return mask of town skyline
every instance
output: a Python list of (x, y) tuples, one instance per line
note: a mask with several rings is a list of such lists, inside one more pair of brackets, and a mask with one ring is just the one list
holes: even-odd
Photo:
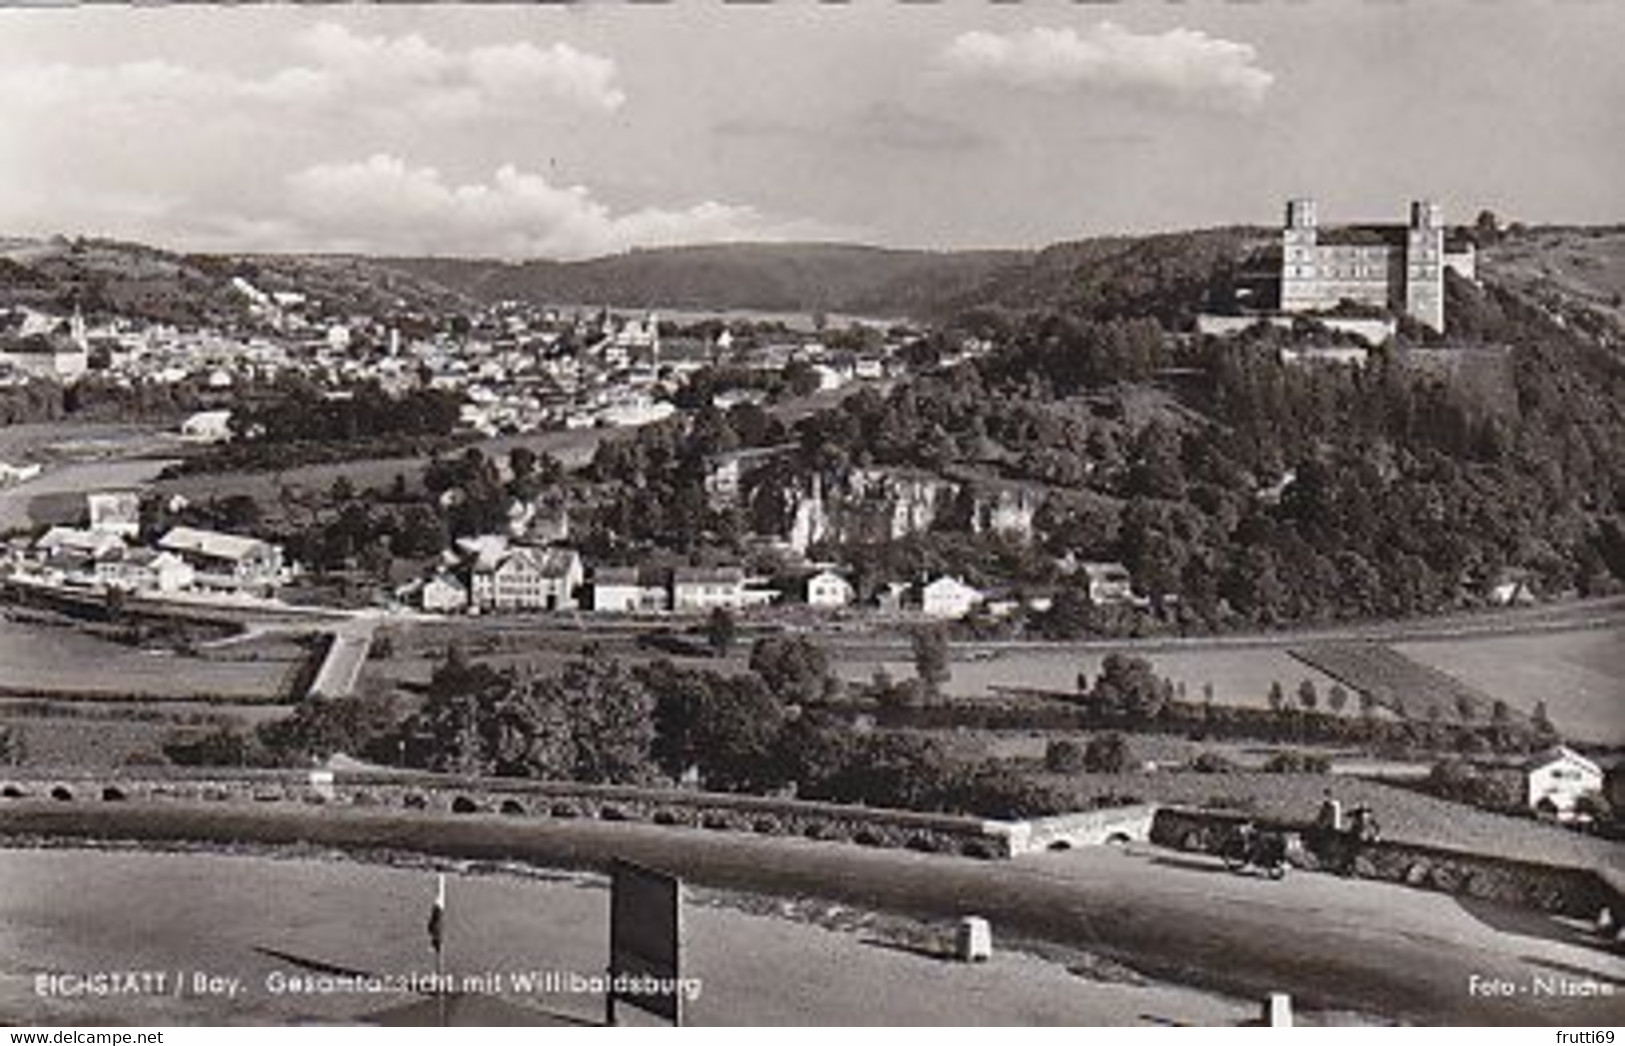
[(16, 110), (0, 133), (0, 153), (12, 174), (0, 191), (0, 228), (10, 235), (99, 235), (185, 250), (580, 259), (647, 247), (725, 242), (852, 242), (899, 249), (1029, 248), (1089, 236), (1278, 221), (1282, 199), (1314, 195), (1327, 224), (1398, 220), (1404, 200), (1436, 199), (1451, 223), (1469, 223), (1481, 208), (1525, 223), (1606, 224), (1625, 214), (1625, 190), (1607, 177), (1622, 157), (1625, 79), (1606, 51), (1625, 17), (1616, 7), (1518, 4), (1427, 7), (1193, 8), (1114, 7), (1108, 15), (1056, 6), (881, 8), (450, 10), (283, 9), (7, 12), (0, 79)]

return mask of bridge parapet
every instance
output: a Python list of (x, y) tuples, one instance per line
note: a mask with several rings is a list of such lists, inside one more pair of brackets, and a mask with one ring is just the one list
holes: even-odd
[(435, 815), (503, 815), (517, 818), (622, 821), (786, 836), (988, 858), (1011, 857), (1011, 840), (1019, 835), (1001, 822), (986, 822), (975, 818), (700, 791), (383, 772), (226, 770), (192, 771), (157, 768), (118, 774), (86, 772), (49, 773), (12, 768), (0, 772), (0, 826), (3, 830), (3, 800), (158, 803), (170, 802), (326, 805), (421, 811)]

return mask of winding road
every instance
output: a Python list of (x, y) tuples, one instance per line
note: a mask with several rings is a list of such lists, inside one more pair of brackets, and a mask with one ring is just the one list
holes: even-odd
[(977, 913), (990, 919), (999, 938), (1050, 942), (1109, 956), (1149, 974), (1246, 998), (1287, 990), (1306, 1008), (1369, 1013), (1405, 1023), (1452, 1025), (1616, 1025), (1625, 1006), (1625, 963), (1585, 929), (1524, 910), (1379, 883), (1298, 872), (1279, 882), (1227, 873), (1215, 860), (1144, 847), (1084, 849), (995, 862), (627, 823), (529, 822), (494, 816), (439, 817), (346, 809), (291, 811), (163, 804), (79, 809), (24, 800), (0, 810), (0, 833), (75, 835), (143, 840), (202, 839), (425, 853), (464, 859), (524, 861), (538, 866), (600, 869), (616, 856), (667, 869), (695, 883), (761, 894), (817, 897), (878, 910), (941, 918)]

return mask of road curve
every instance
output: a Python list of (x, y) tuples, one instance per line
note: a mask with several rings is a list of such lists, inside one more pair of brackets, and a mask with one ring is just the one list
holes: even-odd
[[(345, 809), (284, 810), (172, 804), (83, 807), (24, 800), (0, 808), (0, 835), (49, 835), (150, 841), (183, 839), (271, 844), (307, 843), (353, 850), (405, 850), (463, 859), (520, 860), (546, 866), (600, 869), (617, 856), (664, 868), (696, 883), (759, 893), (815, 896), (881, 910), (935, 917), (986, 915), (1002, 937), (1048, 941), (1111, 956), (1151, 974), (1245, 996), (1288, 990), (1304, 1007), (1364, 1011), (1407, 1023), (1492, 1025), (1615, 1024), (1625, 989), (1625, 963), (1575, 930), (1535, 914), (1397, 886), (1300, 873), (1278, 882), (1226, 873), (1212, 860), (1148, 848), (1084, 850), (997, 862), (627, 823), (529, 821), (493, 816), (435, 816)], [(1542, 989), (1608, 992), (1583, 996), (1544, 993)]]

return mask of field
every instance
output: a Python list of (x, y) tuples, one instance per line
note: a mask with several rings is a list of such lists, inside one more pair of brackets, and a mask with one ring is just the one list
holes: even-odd
[[(1294, 660), (1283, 646), (1166, 649), (1148, 652), (1132, 651), (1148, 658), (1157, 673), (1172, 680), (1177, 688), (1183, 687), (1185, 701), (1203, 701), (1204, 686), (1212, 685), (1214, 703), (1264, 708), (1272, 682), (1279, 682), (1290, 697), (1303, 679), (1311, 679), (1322, 696), (1336, 680)], [(1085, 672), (1093, 679), (1100, 671), (1106, 651), (1071, 648), (997, 648), (990, 657), (973, 661), (963, 649), (951, 666), (951, 677), (944, 690), (955, 697), (991, 696), (997, 687), (1020, 687), (1075, 692), (1078, 673)], [(899, 680), (913, 677), (913, 663), (901, 651), (880, 656), (834, 657), (839, 676), (853, 682), (868, 682), (879, 668)]]
[(1422, 641), (1398, 645), (1398, 649), (1410, 658), (1446, 672), (1521, 711), (1532, 711), (1536, 702), (1544, 700), (1549, 715), (1560, 735), (1615, 744), (1625, 743), (1625, 627), (1529, 635)]
[(1471, 720), (1488, 721), (1492, 716), (1493, 699), (1438, 669), (1416, 662), (1386, 645), (1361, 642), (1329, 642), (1309, 644), (1292, 649), (1293, 656), (1333, 676), (1353, 691), (1369, 694), (1375, 701), (1406, 719), (1421, 720), (1436, 712), (1443, 720), (1460, 719), (1463, 707)]
[(111, 698), (197, 698), (246, 702), (279, 700), (292, 670), (290, 661), (227, 661), (142, 650), (87, 635), (70, 627), (27, 623), (0, 617), (0, 689), (13, 693), (104, 695)]

